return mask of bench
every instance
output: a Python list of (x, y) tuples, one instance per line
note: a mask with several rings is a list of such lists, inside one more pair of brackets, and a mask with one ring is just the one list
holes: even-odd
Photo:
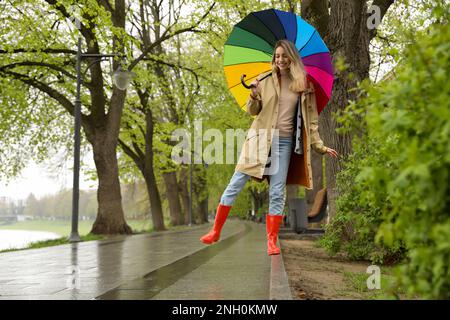
[(319, 190), (314, 198), (314, 202), (309, 212), (307, 212), (307, 206), (305, 198), (296, 198), (288, 200), (289, 214), (289, 222), (290, 226), (294, 232), (299, 233), (322, 233), (325, 231), (321, 229), (309, 229), (308, 224), (322, 221), (327, 215), (327, 195), (326, 188), (322, 188), (324, 189)]

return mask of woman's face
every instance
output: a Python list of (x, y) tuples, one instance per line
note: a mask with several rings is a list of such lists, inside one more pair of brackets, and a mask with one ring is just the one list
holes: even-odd
[(283, 47), (280, 46), (276, 49), (275, 54), (275, 63), (277, 67), (281, 70), (285, 70), (289, 68), (291, 62), (286, 53)]

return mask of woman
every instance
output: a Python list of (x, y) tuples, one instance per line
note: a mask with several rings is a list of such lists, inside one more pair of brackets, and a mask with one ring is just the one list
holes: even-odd
[[(257, 79), (253, 82), (250, 96), (247, 103), (247, 112), (256, 117), (245, 140), (235, 172), (223, 194), (217, 209), (214, 226), (211, 231), (200, 239), (204, 244), (210, 244), (219, 240), (221, 230), (236, 198), (250, 177), (260, 180), (267, 176), (270, 184), (269, 193), (269, 211), (266, 217), (266, 223), (268, 255), (280, 254), (280, 250), (276, 244), (284, 206), (285, 183), (302, 185), (308, 189), (313, 189), (310, 159), (310, 145), (317, 152), (337, 157), (336, 151), (323, 145), (318, 132), (318, 115), (313, 85), (308, 81), (303, 64), (294, 44), (287, 40), (281, 40), (276, 43), (272, 61), (272, 75), (261, 82)], [(268, 74), (260, 74), (260, 79)]]

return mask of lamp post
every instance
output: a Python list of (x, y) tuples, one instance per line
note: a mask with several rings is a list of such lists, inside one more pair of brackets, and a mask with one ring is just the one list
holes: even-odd
[[(78, 44), (76, 64), (77, 81), (76, 86), (76, 95), (74, 113), (75, 122), (74, 127), (74, 160), (73, 183), (72, 210), (72, 220), (71, 233), (68, 240), (71, 242), (76, 242), (81, 241), (78, 231), (79, 207), (79, 183), (80, 161), (80, 149), (81, 141), (80, 137), (81, 125), (81, 85), (82, 81), (81, 64), (83, 58), (97, 58), (88, 66), (83, 74), (84, 75), (91, 65), (95, 63), (100, 62), (106, 58), (121, 56), (121, 54), (89, 54), (81, 52), (81, 47), (82, 39), (80, 35), (78, 39)], [(113, 82), (116, 87), (121, 90), (126, 90), (130, 83), (134, 73), (124, 69), (120, 66), (113, 74)]]

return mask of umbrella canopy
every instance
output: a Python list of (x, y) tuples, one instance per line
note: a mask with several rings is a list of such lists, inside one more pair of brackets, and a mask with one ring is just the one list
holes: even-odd
[(224, 55), (224, 69), (228, 87), (239, 105), (244, 109), (249, 94), (248, 90), (241, 83), (241, 75), (246, 74), (246, 84), (252, 82), (259, 74), (272, 70), (271, 63), (274, 47), (277, 41), (283, 39), (289, 40), (295, 44), (306, 70), (308, 79), (314, 84), (318, 111), (320, 113), (330, 99), (334, 77), (330, 53), (318, 32), (311, 25), (304, 21), (301, 17), (289, 12), (280, 11), (275, 8), (251, 13), (233, 27), (232, 31), (225, 44)]

